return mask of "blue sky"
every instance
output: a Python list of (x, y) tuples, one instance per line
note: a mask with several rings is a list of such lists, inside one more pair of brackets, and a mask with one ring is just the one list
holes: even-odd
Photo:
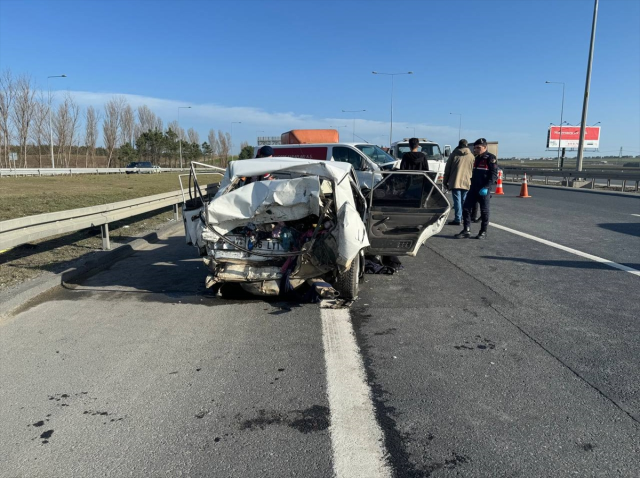
[[(395, 76), (394, 103), (394, 141), (415, 134), (447, 145), (458, 142), (458, 117), (449, 113), (462, 113), (462, 136), (474, 141), (478, 136), (500, 142), (500, 156), (555, 156), (544, 151), (548, 123), (559, 124), (562, 86), (546, 84), (544, 80), (566, 82), (564, 119), (573, 125), (580, 122), (594, 0), (568, 0), (276, 1), (237, 1), (0, 0), (0, 70), (10, 69), (15, 74), (29, 74), (40, 88), (46, 89), (46, 76), (65, 73), (69, 78), (50, 80), (58, 99), (68, 90), (84, 108), (90, 104), (100, 108), (113, 95), (126, 95), (133, 107), (146, 103), (166, 124), (177, 118), (177, 106), (190, 105), (193, 109), (180, 111), (180, 126), (196, 128), (204, 142), (209, 128), (230, 131), (233, 121), (233, 142), (255, 144), (257, 135), (278, 135), (290, 129), (340, 126), (341, 138), (351, 142), (354, 115), (357, 135), (380, 145), (388, 145), (391, 89), (391, 78), (370, 73), (414, 71), (414, 75)], [(587, 124), (602, 123), (600, 152), (640, 154), (640, 2), (636, 0), (600, 0)], [(356, 115), (342, 110), (367, 110)]]

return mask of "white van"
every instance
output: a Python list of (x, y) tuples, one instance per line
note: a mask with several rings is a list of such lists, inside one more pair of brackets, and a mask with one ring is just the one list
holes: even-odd
[[(376, 183), (382, 179), (381, 175), (375, 173), (382, 170), (392, 170), (397, 162), (394, 158), (377, 146), (369, 143), (318, 143), (316, 144), (299, 144), (271, 145), (274, 151), (273, 157), (286, 157), (345, 162), (351, 164), (356, 172), (361, 188), (372, 189), (372, 177)], [(255, 148), (256, 154), (259, 148)]]
[[(419, 137), (420, 151), (426, 155), (428, 162), (429, 170), (438, 173), (434, 181), (437, 183), (441, 183), (443, 178), (446, 164), (446, 157), (448, 157), (450, 148), (445, 148), (445, 155), (442, 154), (438, 144), (429, 140)], [(409, 138), (405, 138), (403, 141), (394, 142), (391, 146), (391, 155), (395, 157), (397, 161), (400, 161), (405, 153), (410, 152), (409, 142)]]

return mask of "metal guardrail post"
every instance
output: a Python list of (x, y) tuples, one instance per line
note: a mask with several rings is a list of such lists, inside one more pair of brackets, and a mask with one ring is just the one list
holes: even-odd
[(623, 180), (622, 183), (622, 192), (624, 192), (626, 188), (626, 180)]
[(109, 229), (109, 225), (110, 224), (106, 223), (101, 226), (102, 246), (103, 250), (111, 250), (110, 244)]
[(177, 222), (179, 218), (179, 206), (180, 205), (176, 204), (174, 206), (174, 220)]

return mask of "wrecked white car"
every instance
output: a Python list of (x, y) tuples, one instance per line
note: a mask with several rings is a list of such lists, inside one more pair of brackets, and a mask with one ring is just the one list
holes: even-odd
[(217, 193), (210, 200), (201, 194), (197, 177), (207, 165), (192, 163), (188, 189), (183, 208), (186, 242), (197, 247), (210, 273), (206, 280), (207, 287), (228, 283), (239, 283), (243, 289), (258, 295), (276, 295), (293, 290), (306, 283), (323, 282), (325, 286), (322, 290), (328, 297), (337, 292), (343, 300), (357, 297), (359, 282), (364, 272), (364, 254), (393, 255), (414, 255), (426, 239), (442, 230), (450, 208), (448, 201), (426, 173), (417, 171), (395, 171), (387, 173), (363, 196), (352, 166), (346, 163), (278, 157), (274, 158), (233, 161), (226, 170)]

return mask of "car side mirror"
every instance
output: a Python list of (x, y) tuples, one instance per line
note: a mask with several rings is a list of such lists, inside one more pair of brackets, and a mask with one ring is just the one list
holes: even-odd
[(449, 145), (445, 145), (444, 152), (444, 157), (449, 157), (451, 153), (451, 147)]

